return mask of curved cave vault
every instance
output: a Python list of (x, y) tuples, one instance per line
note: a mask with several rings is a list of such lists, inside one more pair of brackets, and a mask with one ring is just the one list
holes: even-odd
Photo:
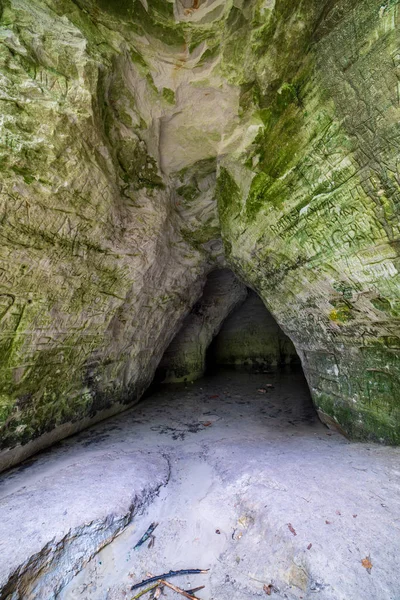
[[(0, 137), (2, 236), (0, 315), (0, 470), (17, 463), (35, 452), (137, 402), (151, 382), (166, 348), (199, 296), (205, 274), (223, 262), (260, 295), (297, 348), (316, 408), (326, 420), (332, 419), (353, 438), (395, 444), (400, 443), (400, 369), (399, 154), (398, 49), (400, 45), (398, 2), (330, 0), (229, 1), (223, 0), (47, 0), (0, 2), (3, 36), (1, 70), (4, 98)], [(204, 369), (205, 348), (246, 289), (233, 282), (232, 296), (220, 292), (225, 317), (210, 302), (208, 324), (188, 354), (192, 377)], [(187, 318), (189, 332), (196, 331), (196, 313)]]
[(300, 365), (300, 361), (293, 344), (279, 326), (258, 295), (241, 283), (229, 269), (218, 269), (208, 275), (201, 298), (194, 305), (190, 313), (184, 320), (181, 328), (165, 352), (156, 373), (156, 381), (165, 383), (182, 382), (191, 382), (208, 373), (222, 368), (233, 367), (258, 372), (267, 372), (291, 365)]

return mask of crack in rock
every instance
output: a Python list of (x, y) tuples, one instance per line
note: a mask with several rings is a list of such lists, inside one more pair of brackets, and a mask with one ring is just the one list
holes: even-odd
[(61, 591), (99, 551), (112, 542), (117, 536), (121, 534), (137, 515), (153, 502), (158, 495), (161, 488), (168, 485), (171, 474), (171, 467), (168, 458), (164, 456), (167, 468), (161, 481), (148, 483), (140, 492), (135, 494), (124, 514), (117, 515), (112, 512), (103, 517), (70, 529), (60, 540), (54, 538), (43, 546), (43, 548), (13, 570), (7, 581), (0, 591), (0, 600), (37, 600), (45, 598), (49, 600), (56, 599)]

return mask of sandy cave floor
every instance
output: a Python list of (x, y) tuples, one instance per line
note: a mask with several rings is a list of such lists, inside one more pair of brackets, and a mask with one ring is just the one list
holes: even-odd
[[(203, 600), (246, 600), (268, 596), (262, 587), (272, 584), (272, 598), (339, 600), (400, 600), (399, 552), (400, 548), (400, 449), (367, 444), (353, 444), (321, 424), (314, 413), (302, 373), (258, 374), (222, 372), (189, 385), (163, 387), (133, 409), (77, 435), (2, 476), (0, 483), (0, 505), (3, 515), (10, 515), (0, 538), (0, 580), (51, 539), (56, 539), (72, 528), (105, 515), (123, 513), (124, 505), (153, 486), (153, 490), (125, 530), (93, 557), (56, 597), (62, 600), (126, 600), (136, 595), (129, 587), (147, 576), (178, 569), (194, 568), (210, 569), (207, 575), (185, 576), (170, 581), (185, 589), (206, 585), (197, 595)], [(151, 523), (158, 522), (153, 548), (144, 544), (137, 552), (132, 549)], [(26, 598), (53, 598), (48, 587), (38, 584)], [(175, 593), (166, 589), (165, 598), (180, 598)]]

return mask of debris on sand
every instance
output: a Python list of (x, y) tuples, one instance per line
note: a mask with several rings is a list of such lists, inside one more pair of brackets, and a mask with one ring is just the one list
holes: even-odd
[(130, 600), (137, 600), (149, 592), (153, 591), (151, 590), (156, 590), (157, 587), (158, 589), (158, 583), (155, 583), (155, 584), (141, 591)]
[(151, 597), (151, 600), (158, 600), (163, 593), (163, 591), (164, 587), (161, 585), (157, 585), (153, 594)]
[(162, 580), (161, 583), (167, 587), (178, 593), (186, 598), (190, 600), (198, 600), (198, 598), (197, 597), (192, 595), (184, 590), (174, 585), (169, 582)]
[(372, 566), (373, 566), (371, 560), (370, 556), (365, 557), (367, 558), (362, 559), (361, 563), (364, 568), (366, 569), (369, 574), (371, 574)]
[(167, 573), (157, 576), (151, 577), (142, 581), (142, 582), (136, 584), (131, 587), (131, 590), (138, 589), (138, 588), (155, 582), (162, 581), (164, 586), (166, 584), (165, 580), (174, 577), (183, 575), (194, 574), (204, 574), (208, 573), (209, 569), (204, 570), (200, 569), (184, 569), (176, 571), (171, 570)]
[[(138, 550), (140, 546), (146, 542), (150, 537), (153, 538), (154, 536), (152, 535), (154, 531), (158, 525), (158, 523), (154, 522), (148, 527), (148, 528), (146, 532), (145, 533), (134, 547), (134, 550)], [(154, 543), (154, 538), (153, 540), (153, 545)]]
[(275, 587), (273, 583), (269, 583), (271, 584), (264, 584), (263, 586), (263, 590), (268, 596), (272, 595), (272, 592), (278, 593), (279, 591), (279, 589)]
[(155, 536), (153, 535), (150, 536), (150, 541), (147, 547), (149, 548), (147, 549), (151, 549), (154, 545), (155, 541)]
[(289, 523), (287, 524), (288, 528), (293, 535), (296, 536), (297, 534), (297, 533), (291, 523)]
[(201, 586), (191, 589), (185, 590), (187, 594), (193, 595), (197, 592), (205, 588), (205, 586)]

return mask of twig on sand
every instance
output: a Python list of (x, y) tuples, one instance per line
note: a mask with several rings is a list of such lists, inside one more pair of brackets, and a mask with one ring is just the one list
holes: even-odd
[(180, 588), (162, 579), (161, 583), (167, 587), (187, 598), (190, 600), (199, 600), (199, 599), (183, 590)]
[(141, 591), (130, 600), (136, 600), (142, 596), (158, 587), (158, 583), (155, 583), (155, 584)]
[(157, 527), (159, 523), (153, 522), (148, 528), (146, 532), (145, 533), (134, 547), (134, 550), (138, 550), (140, 546), (150, 538), (154, 538), (155, 537), (152, 535), (154, 531)]
[(185, 590), (187, 594), (193, 595), (197, 592), (205, 588), (205, 586), (201, 586), (191, 589)]
[(206, 574), (210, 569), (205, 570), (197, 569), (182, 569), (184, 570), (173, 571), (171, 570), (167, 573), (157, 576), (152, 577), (142, 581), (142, 582), (135, 584), (130, 589), (133, 590), (151, 583), (182, 575), (193, 574)]
[(158, 600), (162, 594), (164, 587), (158, 584), (153, 594), (152, 595), (150, 600)]

